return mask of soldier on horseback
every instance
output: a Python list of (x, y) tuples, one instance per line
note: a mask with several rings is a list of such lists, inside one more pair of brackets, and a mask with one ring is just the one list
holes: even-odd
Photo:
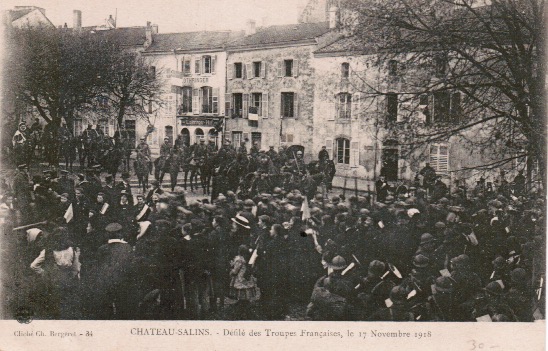
[(139, 144), (137, 145), (136, 150), (139, 155), (139, 151), (142, 155), (142, 157), (146, 158), (148, 166), (149, 174), (152, 174), (152, 168), (151, 153), (149, 145), (146, 142), (146, 138), (142, 137)]
[(155, 178), (161, 182), (162, 182), (165, 174), (168, 169), (167, 166), (167, 161), (171, 153), (172, 146), (171, 145), (168, 137), (164, 137), (164, 144), (161, 145), (160, 150), (160, 156), (156, 159), (155, 164)]

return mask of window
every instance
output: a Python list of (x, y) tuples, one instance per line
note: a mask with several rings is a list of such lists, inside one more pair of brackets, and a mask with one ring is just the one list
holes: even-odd
[(232, 131), (232, 145), (234, 145), (234, 147), (239, 147), (241, 142), (242, 140), (243, 142), (242, 136), (242, 132), (238, 131), (234, 131), (233, 133)]
[(178, 109), (178, 114), (192, 113), (192, 88), (190, 87), (183, 87), (182, 90), (181, 98), (181, 102)]
[(234, 63), (234, 78), (243, 78), (243, 66), (241, 62), (237, 62), (239, 63)]
[(253, 77), (258, 78), (262, 76), (261, 72), (262, 70), (261, 65), (262, 67), (262, 62), (253, 62)]
[(202, 57), (203, 67), (202, 73), (208, 74), (212, 73), (212, 57), (208, 55), (206, 55)]
[(441, 77), (445, 75), (447, 72), (448, 63), (447, 58), (444, 54), (439, 54), (434, 57), (434, 66), (435, 74), (437, 77)]
[(168, 125), (169, 126), (165, 126), (164, 133), (165, 137), (170, 139), (169, 140), (170, 145), (173, 145), (173, 127)]
[(210, 87), (205, 86), (205, 87), (200, 88), (199, 93), (200, 91), (200, 97), (202, 109), (202, 113), (209, 114), (214, 113), (218, 113), (218, 88), (214, 89)]
[(434, 168), (436, 172), (441, 173), (447, 173), (449, 170), (449, 166), (448, 144), (434, 144), (430, 146), (430, 158), (429, 156), (430, 165)]
[(388, 181), (398, 181), (398, 169), (399, 153), (398, 144), (396, 140), (386, 140), (383, 144), (382, 156), (381, 157), (382, 164), (380, 174), (385, 176)]
[(350, 140), (345, 138), (339, 138), (337, 139), (336, 140), (336, 162), (340, 164), (350, 164)]
[(262, 137), (260, 132), (252, 132), (251, 135), (252, 146), (255, 142), (257, 142), (259, 150), (261, 149), (261, 141)]
[(337, 117), (337, 118), (346, 120), (351, 118), (352, 95), (348, 93), (341, 93), (337, 95), (336, 103)]
[(453, 92), (451, 95), (451, 99), (450, 103), (451, 103), (450, 110), (451, 120), (455, 120), (459, 119), (462, 115), (461, 96), (460, 92)]
[(390, 60), (388, 63), (388, 75), (390, 76), (394, 76), (398, 75), (398, 61), (394, 60)]
[(183, 139), (183, 143), (188, 146), (190, 145), (190, 133), (188, 129), (187, 128), (183, 128), (181, 132), (182, 137)]
[(125, 128), (128, 138), (130, 141), (130, 145), (136, 146), (136, 121), (134, 120), (125, 120), (124, 123)]
[(241, 93), (234, 93), (233, 96), (233, 107), (234, 105), (232, 117), (235, 118), (242, 118), (243, 116), (243, 94)]
[(341, 77), (344, 78), (349, 78), (350, 72), (350, 68), (349, 63), (345, 62), (341, 64)]
[(184, 76), (191, 76), (192, 72), (191, 71), (191, 62), (190, 58), (185, 58), (182, 62), (182, 71)]
[(395, 122), (397, 121), (398, 111), (398, 95), (395, 93), (388, 93), (387, 96), (387, 121), (390, 122)]
[(252, 93), (251, 96), (251, 100), (249, 108), (249, 113), (248, 117), (249, 121), (249, 126), (254, 127), (258, 127), (258, 117), (260, 117), (262, 113), (262, 93)]
[(294, 137), (294, 135), (292, 134), (288, 134), (286, 133), (281, 135), (281, 142), (288, 143), (293, 143)]
[(281, 93), (281, 117), (286, 118), (290, 118), (295, 117), (295, 93), (289, 92), (283, 92), (285, 93)]
[(443, 122), (449, 120), (450, 104), (450, 93), (447, 91), (439, 91), (434, 93), (434, 121), (438, 121)]
[(293, 60), (284, 60), (284, 76), (287, 77), (292, 77), (293, 75)]
[(195, 74), (198, 74), (198, 76), (201, 72), (201, 60), (202, 59), (199, 58), (195, 59)]

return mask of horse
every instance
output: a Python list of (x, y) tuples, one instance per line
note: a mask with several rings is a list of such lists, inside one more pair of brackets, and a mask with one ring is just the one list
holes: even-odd
[(165, 175), (169, 170), (169, 163), (166, 157), (161, 156), (157, 158), (154, 162), (154, 171), (155, 179), (162, 183)]
[(215, 169), (215, 159), (213, 155), (206, 153), (206, 156), (201, 163), (200, 168), (200, 178), (204, 194), (210, 194), (210, 186), (211, 182)]
[(142, 185), (143, 193), (144, 193), (148, 187), (149, 171), (149, 162), (147, 158), (142, 153), (138, 152), (137, 157), (133, 164), (134, 170), (139, 182), (139, 189)]
[(115, 146), (111, 145), (108, 150), (106, 150), (99, 156), (97, 160), (99, 164), (103, 167), (108, 174), (112, 175), (114, 181), (122, 159), (122, 152), (120, 148)]
[(184, 186), (183, 186), (186, 191), (187, 187), (187, 178), (190, 172), (190, 185), (191, 191), (194, 191), (194, 180), (196, 183), (196, 188), (198, 185), (198, 179), (197, 179), (200, 174), (201, 167), (203, 162), (203, 159), (192, 156), (190, 160), (186, 164), (184, 168)]

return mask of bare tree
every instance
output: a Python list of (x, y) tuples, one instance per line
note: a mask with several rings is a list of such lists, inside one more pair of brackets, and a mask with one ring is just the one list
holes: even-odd
[(545, 9), (543, 0), (492, 0), (489, 5), (480, 5), (477, 0), (405, 0), (379, 1), (347, 0), (343, 3), (343, 31), (361, 45), (377, 53), (377, 65), (387, 73), (382, 83), (363, 81), (361, 88), (364, 96), (373, 96), (388, 99), (391, 91), (396, 91), (400, 114), (407, 114), (403, 123), (386, 123), (386, 127), (399, 137), (409, 150), (424, 147), (429, 143), (456, 137), (473, 152), (488, 154), (490, 161), (477, 167), (494, 168), (517, 159), (527, 159), (527, 170), (530, 177), (533, 165), (537, 165), (540, 175), (545, 181), (546, 159), (545, 87)]

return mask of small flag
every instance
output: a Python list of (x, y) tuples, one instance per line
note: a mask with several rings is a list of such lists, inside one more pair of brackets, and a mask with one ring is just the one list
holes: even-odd
[(413, 290), (408, 294), (407, 299), (409, 299), (413, 297), (417, 294), (417, 291), (415, 290)]
[(333, 269), (329, 267), (327, 269), (328, 275), (332, 274), (333, 273)]
[(64, 219), (66, 220), (66, 223), (68, 223), (72, 220), (74, 215), (73, 211), (73, 207), (72, 204), (70, 204), (64, 215)]
[(310, 209), (308, 204), (308, 200), (306, 194), (304, 197), (304, 200), (301, 207), (302, 215), (302, 219), (303, 221), (307, 220), (311, 218)]
[(103, 216), (109, 207), (109, 204), (108, 203), (104, 203), (104, 204), (101, 209), (100, 212)]
[(541, 298), (542, 292), (542, 288), (538, 288), (536, 291), (538, 300), (542, 299)]
[(389, 298), (385, 300), (385, 303), (388, 308), (392, 306), (393, 304), (392, 300)]
[(139, 221), (140, 221), (149, 209), (149, 206), (145, 204), (142, 209), (136, 217), (136, 220)]
[(382, 229), (385, 227), (383, 221), (379, 221), (378, 224), (378, 226)]
[(256, 248), (253, 252), (253, 253), (248, 263), (248, 264), (253, 265), (254, 265), (255, 262), (258, 256), (257, 250)]
[(416, 319), (417, 321), (421, 319), (421, 315), (420, 315), (416, 317)]
[(489, 314), (487, 314), (476, 318), (477, 322), (492, 322), (492, 320)]
[(449, 269), (444, 269), (439, 271), (440, 273), (443, 277), (451, 277), (451, 273), (447, 270)]
[(496, 282), (500, 285), (503, 290), (505, 287), (505, 286), (502, 280), (497, 280)]
[(401, 279), (402, 277), (401, 273), (399, 271), (395, 266), (390, 263), (388, 263), (388, 266), (390, 270), (397, 277)]
[(508, 233), (510, 233), (510, 228), (509, 227), (505, 227), (505, 231)]
[(355, 263), (354, 262), (350, 263), (346, 269), (345, 268), (341, 274), (342, 275), (344, 276), (346, 273), (355, 267)]

